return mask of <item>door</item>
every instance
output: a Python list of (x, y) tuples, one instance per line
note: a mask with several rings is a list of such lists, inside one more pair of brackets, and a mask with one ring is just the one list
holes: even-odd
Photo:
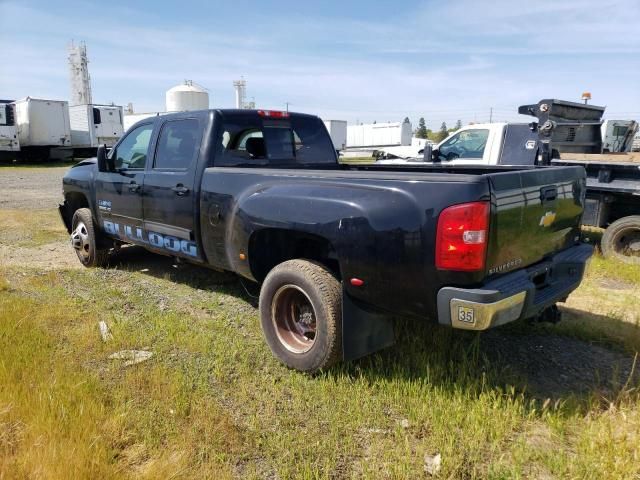
[(151, 245), (168, 253), (197, 259), (201, 257), (197, 247), (194, 228), (198, 212), (198, 199), (194, 191), (195, 175), (201, 140), (201, 127), (199, 118), (186, 118), (188, 119), (166, 120), (161, 127), (153, 161), (145, 176), (143, 207), (144, 228), (147, 232)]
[(110, 153), (109, 158), (113, 172), (96, 172), (96, 198), (98, 218), (104, 231), (112, 236), (136, 243), (145, 243), (142, 229), (143, 225), (142, 195), (143, 191), (146, 161), (149, 153), (153, 129), (153, 123), (141, 125), (130, 131)]

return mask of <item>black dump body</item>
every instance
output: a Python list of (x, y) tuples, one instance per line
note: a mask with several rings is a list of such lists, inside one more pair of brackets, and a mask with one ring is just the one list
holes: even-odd
[(544, 99), (536, 104), (526, 105), (518, 107), (518, 113), (535, 117), (539, 120), (537, 128), (540, 135), (540, 140), (551, 144), (551, 148), (558, 153), (600, 153), (602, 149), (602, 140), (601, 133), (602, 117), (606, 107), (604, 107), (554, 99)]

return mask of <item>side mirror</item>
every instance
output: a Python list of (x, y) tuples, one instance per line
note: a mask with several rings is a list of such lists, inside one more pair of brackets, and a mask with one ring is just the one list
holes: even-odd
[(423, 161), (426, 162), (431, 162), (433, 157), (432, 158), (433, 152), (432, 146), (430, 143), (426, 143), (424, 148), (422, 152), (423, 154)]
[(107, 150), (106, 145), (100, 145), (97, 149), (97, 163), (99, 172), (108, 172), (109, 170), (107, 163)]
[(435, 163), (441, 163), (441, 160), (438, 149), (432, 149), (432, 161)]

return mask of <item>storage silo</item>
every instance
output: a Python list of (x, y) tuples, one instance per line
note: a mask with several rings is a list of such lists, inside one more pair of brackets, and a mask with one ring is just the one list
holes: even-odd
[(203, 88), (195, 84), (190, 80), (185, 80), (184, 84), (178, 85), (170, 89), (166, 93), (166, 112), (173, 112), (199, 110), (204, 110), (209, 108), (209, 93)]

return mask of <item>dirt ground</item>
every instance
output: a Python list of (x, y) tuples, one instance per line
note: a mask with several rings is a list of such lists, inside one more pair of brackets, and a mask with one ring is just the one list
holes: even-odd
[[(24, 168), (0, 167), (0, 215), (7, 210), (25, 210), (25, 215), (34, 210), (51, 210), (52, 214), (57, 216), (56, 206), (62, 201), (62, 179), (69, 166), (61, 167), (35, 168)], [(56, 241), (35, 247), (18, 246), (0, 243), (0, 264), (15, 266), (29, 266), (49, 270), (59, 268), (79, 268), (80, 266), (75, 256), (68, 246), (68, 242)]]
[(22, 168), (0, 167), (0, 203), (0, 209), (37, 209), (56, 208), (58, 203), (62, 201), (62, 178), (69, 167), (35, 168)]
[[(632, 356), (621, 348), (603, 343), (599, 344), (552, 332), (546, 333), (537, 330), (533, 333), (521, 328), (514, 329), (507, 327), (490, 331), (482, 334), (480, 346), (483, 354), (493, 361), (499, 361), (510, 374), (526, 381), (532, 393), (542, 397), (560, 397), (570, 393), (580, 394), (593, 389), (602, 389), (604, 396), (610, 388), (625, 382), (632, 373), (634, 360)], [(61, 198), (61, 180), (68, 167), (25, 169), (0, 169), (0, 191), (4, 192), (0, 200), (0, 215), (7, 209), (22, 209), (26, 216), (31, 209), (50, 210), (57, 217), (56, 207)], [(66, 238), (39, 246), (27, 247), (0, 243), (0, 265), (33, 267), (44, 270), (81, 268)], [(601, 315), (604, 321), (614, 321), (601, 313), (608, 308), (608, 302), (612, 302), (611, 285), (606, 283), (596, 297), (582, 286), (568, 299), (567, 306), (560, 306), (568, 316)], [(138, 254), (145, 265), (153, 264), (155, 269), (172, 269), (172, 260), (138, 250)], [(187, 265), (180, 267), (190, 271), (186, 276), (193, 276), (193, 270), (200, 270), (199, 275), (209, 271)]]

